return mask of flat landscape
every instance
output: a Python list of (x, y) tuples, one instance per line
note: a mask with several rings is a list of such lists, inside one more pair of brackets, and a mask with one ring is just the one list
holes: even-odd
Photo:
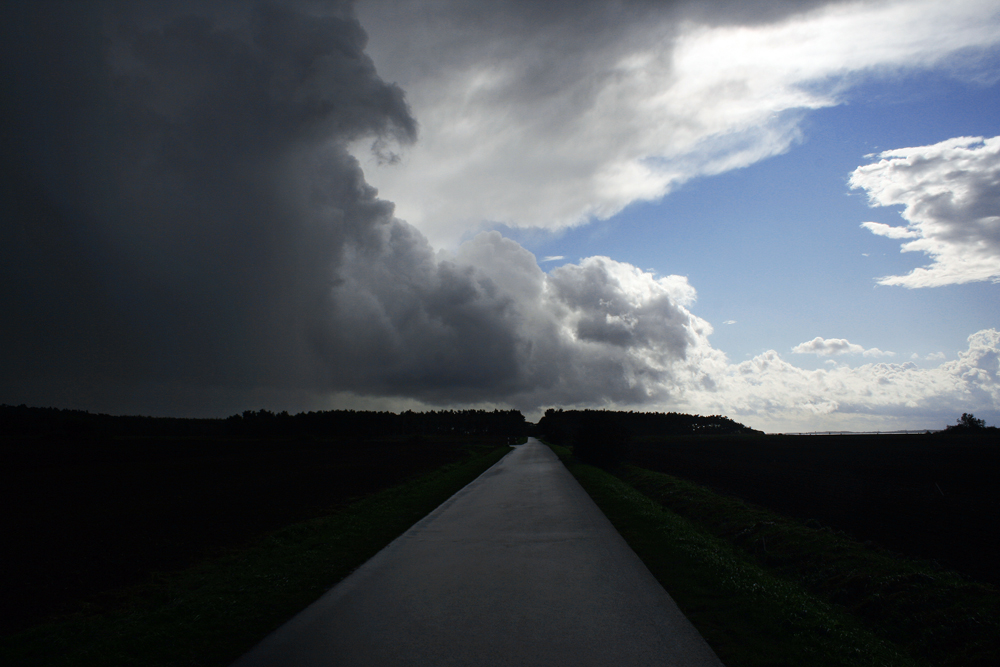
[[(0, 117), (0, 667), (228, 667), (532, 438), (547, 447), (637, 556), (727, 667), (998, 667), (1000, 661), (1000, 113), (1000, 0), (589, 0), (582, 2), (450, 0), (2, 1)], [(510, 664), (638, 663), (615, 644), (589, 649), (606, 614), (558, 633), (573, 647), (506, 653), (500, 638), (566, 621), (604, 593), (598, 584), (550, 605), (566, 588), (546, 574), (515, 604), (495, 605), (479, 584), (462, 586), (452, 600), (484, 605), (482, 618), (455, 609), (472, 650)], [(470, 518), (494, 558), (510, 542), (483, 517), (531, 505), (510, 535), (543, 519), (548, 501), (525, 505), (527, 486)], [(392, 593), (375, 608), (375, 644), (399, 636), (387, 618), (407, 607)], [(472, 557), (492, 586), (512, 561)], [(541, 564), (573, 580), (572, 557), (549, 553)], [(419, 557), (431, 561), (469, 536), (458, 531)], [(431, 605), (442, 602), (445, 577), (414, 594)], [(468, 664), (438, 647), (420, 665)], [(605, 622), (634, 635), (649, 616)], [(681, 666), (668, 651), (650, 650), (653, 660)]]
[[(224, 421), (156, 423), (152, 430), (169, 433), (142, 437), (113, 435), (113, 431), (141, 430), (134, 426), (120, 427), (128, 418), (100, 422), (99, 416), (73, 415), (77, 419), (66, 428), (66, 415), (56, 412), (22, 429), (10, 423), (0, 444), (0, 528), (9, 539), (1, 540), (0, 561), (4, 574), (0, 588), (0, 635), (26, 629), (53, 615), (72, 613), (85, 604), (114, 604), (115, 590), (149, 581), (157, 573), (186, 567), (204, 558), (238, 547), (290, 524), (330, 514), (351, 501), (429, 471), (505, 444), (506, 436), (478, 434), (446, 435), (394, 434), (375, 436), (371, 425), (316, 435), (260, 427), (223, 430)], [(207, 435), (175, 435), (179, 424), (189, 430), (217, 430)]]
[(896, 436), (768, 436), (721, 417), (598, 412), (552, 412), (535, 428), (518, 413), (310, 413), (293, 416), (251, 412), (225, 420), (155, 420), (5, 407), (0, 496), (6, 508), (0, 527), (13, 538), (3, 544), (3, 653), (15, 665), (228, 664), (491, 465), (531, 428), (556, 435), (559, 455), (728, 667), (775, 665), (993, 665), (998, 654), (996, 597), (997, 495), (992, 476), (999, 462), (995, 433)]
[(645, 438), (632, 443), (629, 459), (638, 466), (684, 478), (820, 527), (830, 527), (912, 557), (937, 561), (943, 566), (983, 581), (1000, 584), (1000, 567), (995, 556), (1000, 550), (1000, 491), (995, 479), (1000, 466), (1000, 443), (995, 433), (981, 437), (938, 435), (765, 436), (714, 436)]

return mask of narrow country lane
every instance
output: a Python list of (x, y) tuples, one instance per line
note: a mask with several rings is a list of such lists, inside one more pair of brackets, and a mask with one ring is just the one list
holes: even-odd
[(549, 448), (532, 438), (488, 470), (235, 663), (234, 667), (432, 665), (507, 666), (556, 665), (626, 665), (721, 666), (717, 657), (581, 487)]

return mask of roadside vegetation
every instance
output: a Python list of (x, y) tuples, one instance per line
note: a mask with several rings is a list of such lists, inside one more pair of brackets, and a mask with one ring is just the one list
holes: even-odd
[(374, 412), (336, 411), (292, 414), (251, 411), (225, 419), (176, 419), (104, 415), (68, 410), (0, 405), (0, 535), (9, 536), (0, 547), (0, 637), (22, 631), (57, 615), (65, 615), (106, 592), (147, 582), (152, 572), (184, 569), (212, 555), (242, 546), (289, 525), (329, 514), (353, 501), (464, 458), (470, 445), (494, 448), (525, 434), (523, 416), (516, 412), (466, 410), (398, 414)]
[[(227, 665), (506, 454), (530, 429), (518, 412), (367, 413), (345, 411), (291, 415), (249, 411), (225, 420), (170, 420), (0, 406), (0, 500), (8, 510), (0, 518), (0, 533), (13, 536), (0, 551), (0, 665)], [(993, 479), (1000, 460), (998, 433), (970, 415), (940, 434), (901, 436), (766, 436), (722, 416), (549, 410), (538, 426), (546, 440), (729, 667), (799, 666), (974, 667), (1000, 664), (1000, 574), (995, 563), (1000, 513)]]
[(463, 456), (434, 470), (342, 506), (332, 512), (281, 528), (239, 549), (232, 549), (179, 571), (153, 575), (152, 580), (90, 601), (73, 613), (0, 640), (0, 664), (14, 666), (152, 666), (227, 665), (315, 599), (509, 452), (509, 447), (495, 444), (465, 447)]
[(1000, 605), (995, 586), (974, 581), (927, 561), (906, 558), (870, 544), (859, 543), (842, 532), (814, 524), (808, 525), (668, 475), (626, 465), (616, 471), (620, 479), (661, 506), (689, 520), (736, 548), (756, 565), (786, 581), (794, 582), (815, 596), (845, 610), (910, 655), (924, 658), (934, 665), (995, 665), (1000, 663)]
[(996, 471), (1000, 469), (1000, 434), (985, 429), (981, 432), (946, 431), (932, 434), (889, 435), (767, 436), (681, 436), (634, 439), (625, 458), (633, 465), (685, 479), (798, 520), (843, 531), (861, 542), (870, 542), (915, 559), (937, 562), (972, 579), (1000, 586), (1000, 500), (996, 492)]
[(569, 448), (550, 445), (729, 667), (793, 665), (903, 665), (982, 666), (1000, 664), (1000, 610), (994, 586), (973, 581), (928, 562), (909, 559), (868, 544), (858, 543), (842, 532), (794, 520), (672, 476), (620, 462), (609, 467), (610, 472), (580, 462)]

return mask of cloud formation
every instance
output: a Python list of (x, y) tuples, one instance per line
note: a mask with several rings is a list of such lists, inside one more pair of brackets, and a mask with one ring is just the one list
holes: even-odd
[(3, 382), (7, 394), (42, 403), (66, 402), (78, 404), (92, 396), (133, 394), (138, 384), (153, 392), (172, 386), (179, 395), (194, 387), (240, 393), (259, 386), (290, 390), (323, 385), (328, 380), (315, 368), (314, 349), (345, 247), (369, 247), (391, 219), (392, 205), (377, 199), (345, 145), (363, 135), (411, 141), (417, 131), (400, 89), (381, 80), (363, 50), (367, 38), (346, 2), (332, 2), (305, 12), (299, 3), (248, 5), (241, 3), (39, 3), (12, 6), (4, 26), (4, 61), (10, 65), (6, 83), (4, 158), (15, 180), (5, 182), (4, 202), (14, 222), (3, 227), (1, 271), (4, 279)]
[(827, 356), (837, 354), (855, 353), (856, 354), (864, 352), (864, 348), (859, 345), (850, 343), (845, 339), (824, 339), (821, 337), (817, 337), (812, 340), (798, 345), (792, 348), (792, 352), (800, 354), (812, 353), (822, 356)]
[(429, 4), (420, 0), (373, 0), (358, 7), (372, 34), (373, 55), (385, 77), (403, 84), (422, 126), (417, 145), (403, 150), (400, 164), (382, 166), (379, 157), (366, 158), (368, 143), (356, 147), (370, 181), (398, 206), (398, 215), (416, 225), (436, 243), (449, 244), (477, 225), (498, 223), (556, 229), (614, 215), (635, 200), (657, 200), (688, 179), (742, 167), (783, 152), (800, 139), (799, 121), (806, 111), (839, 104), (855, 78), (935, 65), (960, 51), (974, 69), (977, 50), (1000, 42), (1000, 21), (994, 3), (976, 0), (943, 4), (932, 0), (821, 3), (717, 2), (548, 3), (544, 10), (525, 2), (473, 3), (457, 0)]
[(706, 415), (725, 406), (725, 414), (771, 431), (834, 430), (889, 430), (893, 428), (939, 428), (955, 419), (954, 415), (970, 411), (987, 415), (987, 421), (996, 422), (1000, 416), (1000, 331), (987, 329), (969, 336), (967, 349), (958, 353), (957, 359), (926, 370), (910, 362), (899, 364), (879, 362), (853, 367), (840, 365), (827, 369), (805, 370), (788, 363), (773, 349), (740, 364), (724, 364), (713, 371), (714, 391), (693, 390), (685, 395), (686, 404)]
[[(221, 416), (252, 407), (296, 410), (336, 406), (405, 407), (502, 404), (534, 412), (550, 405), (622, 407), (746, 415), (753, 424), (839, 415), (914, 414), (910, 406), (960, 406), (963, 412), (997, 404), (997, 332), (979, 331), (959, 360), (930, 371), (884, 363), (818, 372), (794, 368), (772, 351), (736, 366), (709, 343), (712, 326), (691, 312), (697, 293), (683, 276), (661, 277), (607, 257), (591, 257), (544, 273), (532, 253), (494, 231), (473, 236), (450, 252), (436, 251), (424, 233), (394, 216), (393, 205), (378, 195), (347, 148), (373, 142), (380, 160), (394, 161), (390, 148), (417, 140), (419, 127), (401, 87), (382, 79), (365, 51), (367, 37), (348, 2), (286, 2), (256, 5), (223, 2), (15, 3), (0, 29), (6, 79), (0, 138), (8, 179), (0, 183), (0, 196), (9, 221), (0, 230), (0, 312), (0, 401), (149, 414)], [(596, 27), (593, 53), (577, 44), (583, 57), (621, 56), (591, 90), (570, 61), (559, 61), (587, 108), (616, 110), (648, 68), (631, 68), (632, 44), (617, 40), (641, 22), (628, 11), (619, 16), (620, 31), (604, 33), (602, 14), (580, 13)], [(521, 93), (529, 100), (566, 104), (547, 64)], [(469, 16), (458, 16), (457, 54), (482, 33)], [(481, 95), (505, 93), (487, 71), (470, 99), (472, 120)], [(556, 25), (563, 9), (529, 3), (542, 25)], [(594, 183), (593, 164), (611, 164), (582, 161), (581, 179), (566, 181), (574, 198), (581, 183)], [(549, 49), (548, 42), (528, 32), (521, 47)], [(634, 144), (625, 141), (620, 165), (633, 164)], [(573, 23), (557, 41), (572, 43), (581, 27)], [(681, 136), (682, 114), (667, 138)], [(781, 12), (747, 28), (762, 29)], [(575, 119), (584, 140), (588, 122)], [(622, 138), (632, 137), (626, 114)], [(611, 191), (603, 202), (625, 201)], [(510, 5), (515, 18), (528, 9)]]
[(906, 239), (901, 248), (901, 252), (922, 252), (932, 259), (931, 265), (917, 268), (905, 275), (878, 278), (880, 284), (919, 288), (983, 281), (1000, 282), (1000, 138), (958, 137), (934, 145), (891, 150), (880, 153), (878, 162), (859, 167), (851, 174), (850, 187), (865, 189), (872, 206), (904, 205), (901, 215), (908, 223), (904, 228), (866, 221), (862, 226), (877, 235), (893, 239)]
[(848, 354), (861, 354), (866, 357), (895, 356), (893, 352), (883, 351), (877, 348), (866, 349), (860, 345), (851, 343), (845, 339), (825, 339), (821, 337), (816, 337), (810, 341), (802, 343), (792, 348), (792, 353), (803, 354), (815, 354), (821, 356), (826, 356)]
[(388, 228), (378, 255), (349, 253), (342, 274), (344, 282), (336, 288), (339, 330), (350, 334), (331, 338), (331, 365), (352, 370), (348, 387), (362, 393), (411, 396), (435, 404), (488, 400), (503, 401), (531, 411), (545, 404), (647, 403), (670, 398), (677, 364), (683, 363), (692, 349), (706, 346), (711, 327), (687, 309), (696, 295), (684, 277), (657, 278), (632, 266), (600, 256), (559, 267), (546, 276), (531, 253), (495, 232), (483, 233), (461, 246), (454, 257), (438, 260), (429, 245), (412, 227), (396, 222)]
[(300, 409), (345, 392), (443, 405), (489, 401), (533, 408), (545, 403), (642, 403), (670, 398), (677, 365), (706, 343), (712, 328), (687, 310), (696, 295), (683, 277), (659, 278), (608, 258), (590, 258), (544, 274), (532, 254), (496, 233), (478, 235), (450, 254), (436, 252), (418, 230), (393, 216), (392, 204), (378, 197), (345, 147), (360, 139), (409, 143), (418, 131), (401, 89), (382, 80), (364, 51), (366, 36), (347, 3), (163, 3), (73, 5), (32, 4), (14, 12), (3, 40), (7, 62), (15, 63), (5, 120), (4, 156), (18, 180), (4, 184), (3, 199), (15, 222), (3, 228), (0, 268), (4, 281), (0, 401), (167, 414), (226, 414), (258, 400)]

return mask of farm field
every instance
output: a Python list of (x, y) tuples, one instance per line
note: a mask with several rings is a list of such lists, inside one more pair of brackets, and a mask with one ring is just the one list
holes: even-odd
[(0, 501), (7, 510), (0, 515), (0, 529), (6, 537), (0, 559), (5, 574), (0, 593), (0, 634), (18, 632), (54, 615), (74, 612), (84, 603), (101, 605), (110, 591), (149, 581), (155, 574), (189, 566), (203, 558), (235, 548), (292, 523), (326, 515), (355, 499), (391, 486), (428, 471), (503, 444), (503, 438), (465, 436), (460, 439), (434, 438), (388, 438), (383, 440), (255, 438), (123, 438), (95, 440), (9, 438), (1, 442)]
[(1000, 582), (1000, 573), (995, 556), (1000, 548), (1000, 489), (994, 480), (1000, 467), (1000, 442), (991, 434), (981, 438), (940, 435), (748, 436), (681, 436), (637, 439), (630, 445), (628, 459), (638, 466), (683, 478), (809, 523), (842, 531), (861, 541), (868, 541), (912, 557), (935, 561), (972, 578), (994, 583)]

